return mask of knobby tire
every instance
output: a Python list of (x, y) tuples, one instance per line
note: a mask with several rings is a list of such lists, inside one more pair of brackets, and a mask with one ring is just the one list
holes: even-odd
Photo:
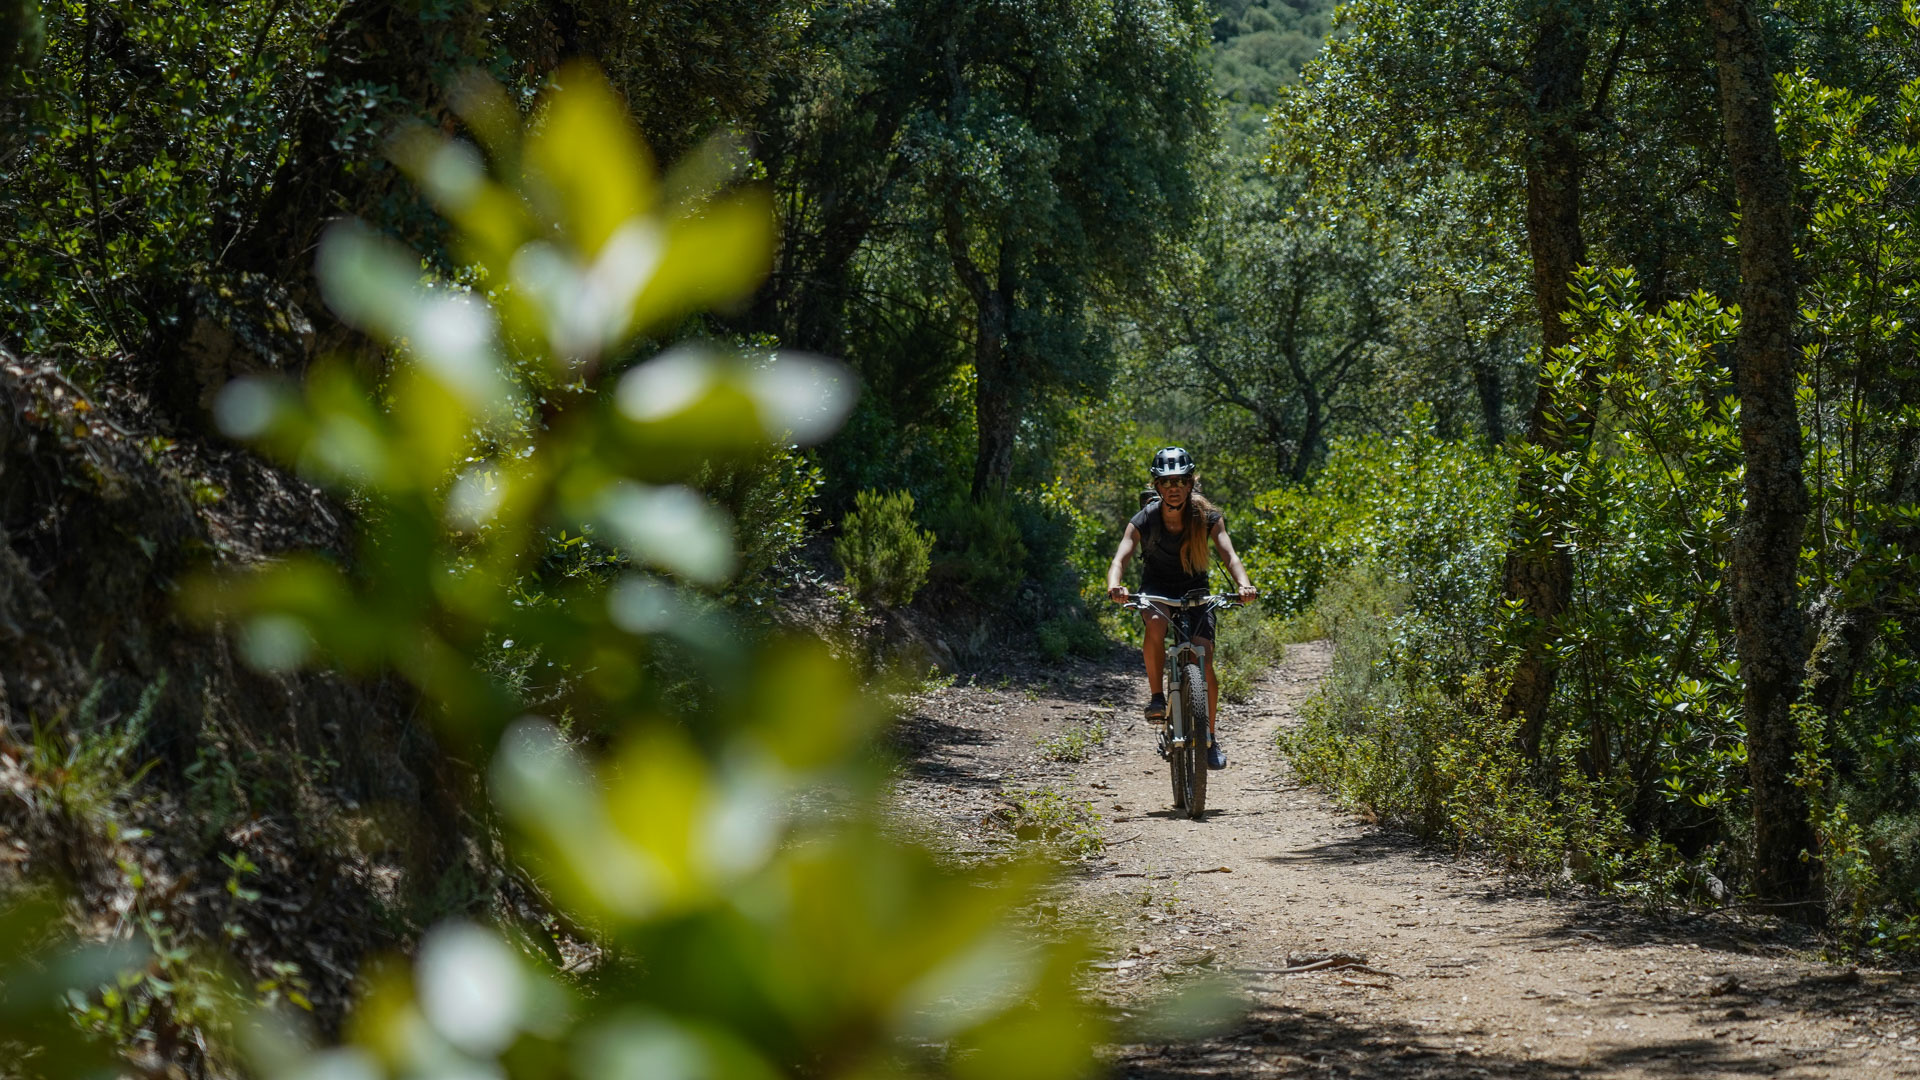
[(1208, 776), (1208, 719), (1206, 709), (1206, 685), (1202, 668), (1196, 664), (1186, 664), (1183, 669), (1184, 688), (1181, 696), (1184, 724), (1188, 733), (1187, 745), (1174, 756), (1186, 759), (1187, 778), (1184, 807), (1191, 819), (1201, 819), (1205, 811)]

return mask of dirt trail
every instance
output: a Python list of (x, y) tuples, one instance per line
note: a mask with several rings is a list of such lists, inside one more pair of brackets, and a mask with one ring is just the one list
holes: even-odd
[[(1009, 789), (1054, 788), (1088, 800), (1105, 819), (1105, 852), (1071, 873), (1060, 904), (1067, 915), (1093, 923), (1109, 950), (1097, 966), (1096, 991), (1115, 1006), (1124, 1032), (1147, 997), (1191, 975), (1211, 971), (1231, 978), (1245, 996), (1243, 1016), (1220, 1035), (1184, 1041), (1116, 1046), (1109, 1053), (1118, 1076), (1235, 1075), (1406, 1077), (1920, 1077), (1920, 982), (1900, 973), (1838, 967), (1814, 959), (1818, 942), (1725, 917), (1647, 916), (1613, 901), (1580, 900), (1456, 859), (1342, 812), (1319, 792), (1294, 783), (1272, 740), (1329, 669), (1328, 646), (1296, 645), (1246, 705), (1222, 709), (1231, 767), (1213, 774), (1206, 820), (1196, 823), (1171, 811), (1168, 776), (1137, 713), (1140, 680), (1121, 660), (1057, 672), (1045, 686), (953, 687), (916, 699), (900, 736), (909, 761), (899, 797), (937, 838), (962, 857), (995, 848), (991, 817)], [(1106, 725), (1111, 737), (1077, 766), (1048, 763), (1036, 750), (1036, 739)], [(1362, 956), (1367, 969), (1338, 965), (1299, 975), (1281, 971), (1328, 954)]]

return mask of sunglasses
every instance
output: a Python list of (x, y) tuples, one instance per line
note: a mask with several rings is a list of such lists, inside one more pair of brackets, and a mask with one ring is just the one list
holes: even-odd
[(1177, 487), (1182, 488), (1191, 486), (1193, 482), (1191, 477), (1182, 476), (1158, 478), (1155, 482), (1157, 487)]

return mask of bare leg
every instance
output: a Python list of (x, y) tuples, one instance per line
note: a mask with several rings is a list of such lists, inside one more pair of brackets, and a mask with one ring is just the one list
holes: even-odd
[(1216, 733), (1216, 723), (1218, 712), (1218, 679), (1215, 667), (1213, 642), (1209, 639), (1195, 638), (1195, 642), (1205, 653), (1205, 675), (1207, 679), (1209, 735)]
[(1149, 609), (1144, 614), (1145, 630), (1143, 650), (1143, 659), (1151, 694), (1164, 693), (1165, 641), (1169, 626), (1166, 617), (1156, 610)]

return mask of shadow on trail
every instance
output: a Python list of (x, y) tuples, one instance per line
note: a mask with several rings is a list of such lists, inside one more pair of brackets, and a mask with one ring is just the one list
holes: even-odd
[(887, 743), (905, 771), (915, 777), (957, 786), (972, 787), (997, 787), (1001, 782), (994, 769), (979, 771), (967, 762), (975, 756), (955, 748), (989, 746), (995, 742), (995, 734), (989, 730), (950, 722), (921, 714), (910, 713), (900, 717), (889, 731)]
[[(1364, 831), (1351, 835), (1324, 840), (1312, 846), (1281, 854), (1266, 856), (1264, 861), (1281, 866), (1349, 866), (1374, 863), (1397, 857), (1428, 853), (1432, 850), (1410, 835), (1366, 826)], [(1407, 866), (1409, 872), (1417, 867)]]
[[(1514, 1080), (1565, 1080), (1617, 1073), (1673, 1078), (1766, 1076), (1798, 1062), (1789, 1056), (1765, 1054), (1730, 1041), (1703, 1036), (1674, 1040), (1637, 1040), (1633, 1046), (1569, 1046), (1574, 1063), (1516, 1056), (1491, 1047), (1494, 1041), (1478, 1028), (1458, 1029), (1439, 1022), (1425, 1028), (1405, 1023), (1357, 1021), (1317, 1009), (1261, 1004), (1223, 1035), (1164, 1043), (1124, 1044), (1114, 1047), (1110, 1074), (1120, 1080), (1165, 1080), (1203, 1076), (1349, 1076), (1380, 1080), (1487, 1077)], [(1542, 1034), (1528, 1037), (1544, 1049), (1554, 1040)]]

